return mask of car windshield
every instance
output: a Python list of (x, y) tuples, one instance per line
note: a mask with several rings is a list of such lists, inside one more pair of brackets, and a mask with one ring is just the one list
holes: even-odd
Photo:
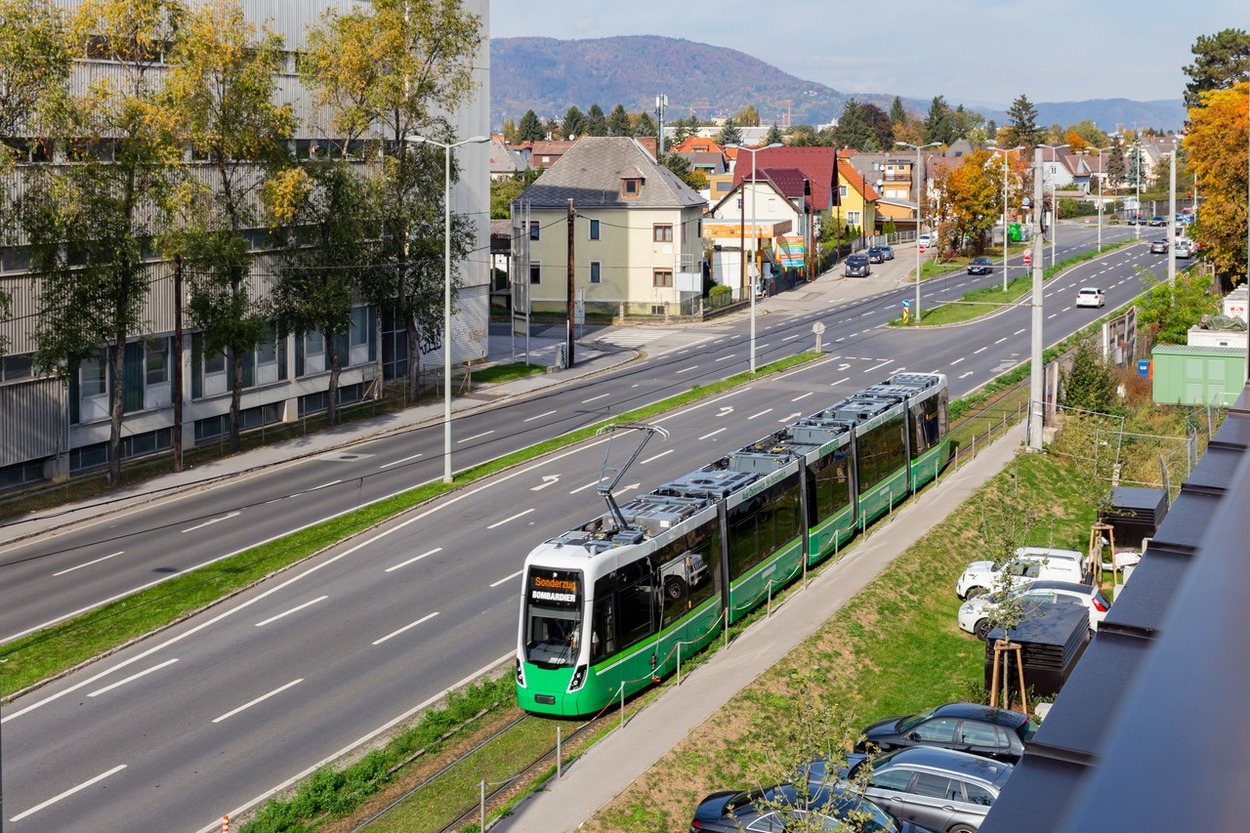
[(903, 734), (931, 717), (936, 709), (931, 709), (927, 711), (904, 719), (899, 722), (896, 728), (896, 733)]
[(1034, 719), (1030, 717), (1018, 728), (1018, 732), (1022, 740), (1026, 742), (1031, 741), (1039, 729), (1039, 725)]

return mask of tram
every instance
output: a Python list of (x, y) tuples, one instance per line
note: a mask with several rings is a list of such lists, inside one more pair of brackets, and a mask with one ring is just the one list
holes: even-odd
[(950, 459), (947, 379), (941, 374), (901, 373), (845, 398), (766, 437), (618, 506), (612, 497), (611, 484), (599, 483), (610, 511), (535, 547), (525, 559), (515, 663), (518, 704), (531, 713), (566, 716), (590, 715), (674, 672), (681, 656), (688, 657), (766, 600), (770, 594), (834, 553), (852, 537), (937, 476)]

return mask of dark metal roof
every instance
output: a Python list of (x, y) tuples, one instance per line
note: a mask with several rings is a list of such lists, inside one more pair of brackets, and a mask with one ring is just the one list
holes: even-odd
[[(533, 208), (564, 208), (570, 198), (579, 207), (636, 208), (684, 208), (705, 206), (706, 201), (666, 167), (656, 162), (637, 140), (627, 137), (583, 137), (576, 142), (521, 195), (522, 202), (528, 200)], [(622, 195), (621, 188), (623, 179), (643, 179), (644, 183), (636, 196), (627, 198)]]
[(1250, 606), (1246, 603), (1250, 582), (1250, 392), (1247, 387), (1185, 485), (1155, 537), (980, 829), (981, 833), (1063, 833), (1107, 829), (1154, 831), (1239, 829), (1250, 822), (1250, 804), (1242, 793), (1250, 778), (1250, 722), (1245, 719), (1246, 692), (1250, 689)]

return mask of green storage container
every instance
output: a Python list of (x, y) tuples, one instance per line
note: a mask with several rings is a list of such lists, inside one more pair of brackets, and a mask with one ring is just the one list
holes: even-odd
[(1175, 345), (1160, 345), (1153, 350), (1153, 399), (1157, 404), (1210, 405), (1228, 406), (1232, 404), (1241, 392), (1246, 380), (1245, 362), (1247, 353), (1244, 349), (1229, 347), (1206, 347)]

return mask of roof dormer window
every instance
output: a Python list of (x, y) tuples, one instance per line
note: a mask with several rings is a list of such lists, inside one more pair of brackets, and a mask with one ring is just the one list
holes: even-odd
[(636, 199), (641, 193), (643, 187), (644, 179), (642, 172), (632, 166), (621, 172), (620, 178), (621, 182), (620, 191), (622, 198), (627, 199)]

